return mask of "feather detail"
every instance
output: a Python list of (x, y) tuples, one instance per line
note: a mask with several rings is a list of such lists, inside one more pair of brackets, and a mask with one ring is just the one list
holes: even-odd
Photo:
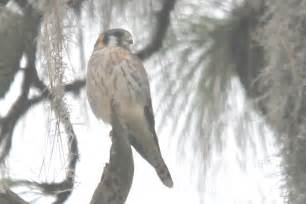
[(103, 44), (103, 35), (100, 35), (96, 43), (97, 49), (95, 48), (88, 64), (87, 77), (87, 93), (89, 103), (96, 117), (101, 119), (107, 123), (111, 123), (111, 100), (114, 99), (118, 102), (118, 114), (122, 121), (126, 123), (129, 133), (129, 139), (132, 145), (142, 157), (154, 167), (156, 172), (163, 183), (170, 188), (174, 185), (169, 171), (162, 157), (155, 129), (155, 124), (153, 111), (150, 92), (149, 81), (144, 67), (140, 59), (128, 50), (121, 47), (107, 45)]

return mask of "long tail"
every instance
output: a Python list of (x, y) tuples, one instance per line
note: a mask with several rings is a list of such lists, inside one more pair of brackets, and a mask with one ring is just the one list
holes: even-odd
[(154, 151), (149, 153), (145, 151), (145, 150), (141, 144), (139, 144), (133, 135), (130, 135), (129, 138), (132, 145), (142, 157), (154, 167), (156, 172), (160, 179), (163, 183), (165, 185), (168, 187), (172, 187), (173, 185), (173, 181), (171, 177), (170, 173), (161, 155), (161, 153), (157, 144), (156, 148), (150, 148), (154, 150)]
[(165, 185), (170, 188), (173, 187), (173, 181), (171, 177), (171, 175), (165, 163), (162, 158), (161, 158), (157, 164), (155, 166), (154, 164), (155, 168), (155, 169), (160, 179), (163, 183)]

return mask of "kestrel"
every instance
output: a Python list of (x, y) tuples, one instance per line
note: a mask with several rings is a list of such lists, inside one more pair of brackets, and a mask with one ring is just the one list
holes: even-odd
[(105, 122), (111, 124), (111, 101), (114, 99), (118, 104), (118, 114), (120, 118), (127, 126), (130, 142), (140, 155), (154, 167), (159, 177), (164, 184), (169, 187), (173, 187), (173, 182), (170, 174), (161, 154), (155, 128), (155, 123), (151, 99), (149, 83), (146, 71), (140, 59), (130, 51), (129, 45), (133, 43), (132, 36), (128, 31), (121, 29), (110, 29), (105, 32), (100, 34), (95, 44), (93, 52), (88, 63), (87, 78), (87, 94), (89, 102), (93, 112), (97, 118), (101, 119)]

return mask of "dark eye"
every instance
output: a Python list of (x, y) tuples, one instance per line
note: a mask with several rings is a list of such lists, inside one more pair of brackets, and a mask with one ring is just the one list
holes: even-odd
[(103, 38), (103, 42), (104, 44), (108, 44), (109, 40), (109, 34), (105, 33)]

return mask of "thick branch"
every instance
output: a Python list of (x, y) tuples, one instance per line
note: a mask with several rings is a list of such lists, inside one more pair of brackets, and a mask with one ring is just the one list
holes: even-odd
[(0, 155), (0, 163), (2, 163), (8, 154), (11, 147), (12, 136), (14, 128), (24, 107), (27, 100), (27, 98), (30, 86), (30, 69), (26, 69), (25, 73), (24, 82), (23, 80), (22, 90), (23, 90), (21, 94), (13, 105), (5, 118), (1, 118), (0, 122), (1, 128), (0, 140), (0, 144), (3, 144), (4, 140), (6, 140), (2, 151)]
[(25, 201), (21, 198), (15, 193), (12, 191), (8, 189), (2, 189), (4, 190), (0, 190), (0, 203), (3, 204), (27, 204), (29, 203)]
[(134, 166), (132, 152), (128, 137), (128, 132), (125, 125), (119, 118), (117, 112), (117, 107), (115, 103), (112, 103), (112, 126), (113, 128), (111, 138), (112, 136), (112, 144), (110, 152), (110, 159), (109, 163), (105, 166), (101, 180), (97, 187), (90, 203), (91, 204), (124, 204), (130, 190), (132, 183), (134, 171)]
[[(25, 30), (27, 35), (26, 34), (26, 39), (28, 43), (25, 45), (24, 52), (26, 56), (28, 61), (25, 70), (24, 75), (24, 79), (22, 85), (22, 91), (20, 95), (15, 102), (5, 118), (0, 119), (1, 130), (0, 139), (0, 144), (5, 145), (2, 147), (2, 151), (0, 155), (0, 163), (4, 161), (10, 150), (11, 146), (13, 130), (18, 120), (24, 106), (27, 101), (29, 91), (32, 81), (33, 72), (35, 64), (36, 59), (35, 54), (36, 56), (36, 41), (35, 39), (38, 33), (38, 29), (40, 24), (40, 16), (32, 7), (28, 6), (25, 10), (26, 15), (25, 16), (26, 21), (28, 25)], [(5, 139), (5, 144), (2, 143)]]
[(140, 59), (145, 60), (149, 58), (151, 56), (162, 47), (163, 39), (164, 41), (169, 26), (170, 24), (170, 16), (171, 12), (174, 8), (176, 1), (177, 0), (164, 0), (162, 8), (157, 14), (157, 23), (155, 31), (153, 35), (152, 39), (148, 45), (137, 53), (137, 55)]

